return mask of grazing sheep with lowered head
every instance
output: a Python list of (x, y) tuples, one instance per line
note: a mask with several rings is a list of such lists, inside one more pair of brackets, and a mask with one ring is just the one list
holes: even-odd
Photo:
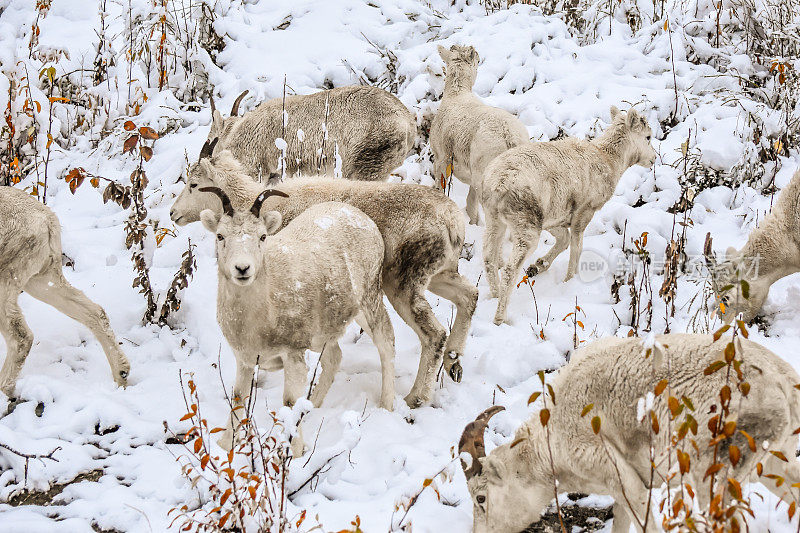
[[(252, 176), (267, 178), (280, 173), (278, 165), (281, 152), (276, 145), (276, 139), (284, 135), (287, 144), (285, 161), (286, 177), (294, 177), (297, 172), (308, 174), (320, 172), (333, 174), (337, 154), (341, 159), (342, 177), (355, 180), (384, 181), (394, 169), (400, 166), (413, 147), (417, 132), (415, 118), (397, 98), (388, 92), (376, 87), (348, 86), (318, 92), (308, 95), (296, 95), (268, 100), (242, 116), (237, 116), (239, 104), (247, 91), (238, 97), (229, 117), (225, 119), (212, 103), (212, 124), (205, 148), (216, 141), (216, 151), (230, 150)], [(318, 151), (324, 148), (324, 160), (321, 166)], [(284, 108), (287, 122), (283, 124)]]
[[(550, 250), (531, 267), (534, 275), (545, 271), (562, 251), (570, 247), (569, 263), (565, 281), (571, 279), (576, 272), (583, 244), (583, 233), (595, 213), (610, 199), (623, 172), (633, 165), (652, 166), (657, 154), (650, 144), (651, 130), (645, 119), (634, 110), (623, 113), (613, 106), (611, 112), (612, 123), (602, 135), (591, 141), (568, 138), (556, 141), (528, 143), (503, 153), (488, 165), (484, 179), (482, 198), (486, 219), (483, 248), (484, 265), (492, 297), (499, 297), (494, 323), (501, 324), (506, 318), (508, 299), (523, 262), (538, 245), (541, 231), (546, 230), (554, 235), (556, 242)], [(508, 228), (513, 247), (509, 261), (503, 267), (502, 246)], [(503, 269), (502, 281), (498, 276), (498, 269)]]
[(107, 357), (114, 381), (121, 386), (125, 386), (130, 369), (129, 363), (119, 347), (104, 310), (71, 285), (62, 274), (61, 228), (56, 215), (47, 207), (23, 191), (9, 187), (0, 187), (0, 330), (6, 341), (7, 353), (0, 375), (0, 391), (12, 398), (18, 376), (32, 346), (33, 335), (26, 323), (17, 301), (22, 291), (54, 307), (71, 318), (85, 325), (99, 341)]
[[(349, 205), (333, 202), (318, 204), (300, 214), (280, 232), (282, 218), (279, 212), (262, 209), (264, 198), (281, 192), (267, 190), (257, 197), (249, 210), (235, 211), (223, 190), (211, 187), (205, 190), (219, 196), (223, 211), (203, 210), (199, 216), (205, 228), (216, 235), (218, 270), (217, 320), (236, 357), (237, 367), (233, 396), (236, 403), (242, 401), (249, 390), (256, 365), (265, 370), (284, 370), (284, 404), (292, 405), (305, 394), (307, 371), (305, 350), (320, 351), (321, 374), (310, 399), (319, 407), (332, 384), (343, 355), (337, 342), (353, 319), (371, 336), (380, 354), (382, 371), (381, 407), (392, 410), (394, 397), (394, 333), (381, 297), (380, 276), (383, 254), (383, 240), (376, 226), (364, 213)], [(230, 424), (218, 442), (224, 447), (232, 446), (233, 413)], [(303, 438), (299, 433), (292, 445), (295, 456), (302, 455)]]
[[(408, 405), (415, 407), (430, 400), (436, 373), (444, 355), (444, 367), (453, 380), (460, 381), (462, 370), (459, 359), (463, 353), (478, 298), (477, 288), (458, 273), (458, 263), (464, 241), (464, 227), (463, 216), (456, 204), (442, 193), (425, 186), (387, 183), (369, 183), (317, 177), (288, 180), (280, 189), (289, 194), (288, 198), (273, 196), (264, 201), (264, 208), (281, 212), (284, 226), (312, 205), (328, 201), (342, 201), (361, 209), (377, 224), (385, 243), (382, 284), (385, 293), (400, 316), (418, 335), (421, 345), (420, 365), (414, 385), (406, 398)], [(222, 210), (220, 202), (215, 195), (199, 191), (204, 187), (217, 186), (227, 193), (235, 207), (247, 207), (262, 190), (262, 186), (252, 180), (230, 154), (225, 151), (209, 159), (202, 159), (190, 174), (186, 186), (172, 207), (171, 216), (176, 224), (183, 225), (198, 220), (202, 209)], [(450, 335), (438, 321), (425, 297), (426, 289), (456, 304), (457, 312)]]
[(491, 160), (508, 149), (529, 141), (527, 129), (519, 119), (505, 110), (484, 104), (472, 91), (477, 74), (479, 59), (477, 51), (471, 46), (454, 45), (447, 49), (438, 45), (438, 51), (446, 66), (445, 89), (440, 105), (431, 124), (430, 143), (434, 158), (433, 177), (438, 187), (443, 187), (447, 167), (452, 161), (452, 173), (461, 181), (469, 185), (466, 208), (470, 224), (480, 224), (479, 205), (480, 191), (485, 169)]
[[(739, 251), (729, 246), (724, 263), (712, 264), (714, 292), (724, 305), (724, 313), (721, 308), (718, 313), (725, 322), (731, 322), (736, 315), (742, 312), (744, 322), (749, 322), (758, 314), (767, 298), (771, 285), (781, 278), (800, 271), (800, 171), (797, 171), (789, 183), (781, 192), (774, 208), (751, 233), (744, 247)], [(746, 299), (742, 293), (740, 279), (746, 280), (750, 288)]]
[[(699, 433), (690, 436), (701, 445), (697, 452), (691, 451), (691, 469), (684, 479), (694, 487), (701, 509), (707, 509), (709, 488), (703, 474), (715, 461), (708, 424), (711, 406), (718, 403), (721, 388), (727, 383), (724, 370), (705, 377), (704, 368), (722, 359), (727, 340), (714, 341), (711, 335), (673, 334), (656, 337), (672, 364), (655, 367), (647, 363), (640, 338), (605, 338), (577, 351), (570, 362), (560, 370), (553, 382), (556, 401), (550, 404), (549, 441), (537, 415), (518, 428), (512, 443), (499, 446), (486, 457), (483, 434), (489, 418), (503, 407), (492, 407), (465, 428), (458, 449), (473, 456), (470, 464), (462, 463), (473, 503), (473, 532), (515, 533), (527, 527), (553, 499), (554, 482), (560, 492), (580, 492), (609, 495), (615, 498), (613, 533), (627, 533), (632, 522), (644, 523), (651, 468), (649, 453), (651, 442), (650, 416), (641, 421), (640, 405), (662, 379), (670, 379), (671, 396), (690, 398)], [(741, 370), (751, 387), (746, 398), (733, 386), (731, 405), (737, 432), (720, 446), (723, 457), (728, 458), (727, 447), (736, 444), (743, 454), (736, 466), (731, 465), (727, 475), (738, 480), (747, 480), (758, 462), (763, 462), (765, 473), (783, 475), (787, 487), (800, 481), (800, 466), (795, 458), (798, 439), (792, 432), (800, 425), (800, 392), (794, 388), (800, 378), (791, 366), (766, 348), (743, 339), (737, 356), (743, 359)], [(655, 480), (666, 479), (668, 462), (659, 460), (666, 452), (671, 435), (662, 424), (661, 431), (652, 437), (658, 465)], [(654, 400), (653, 410), (659, 420), (666, 421), (671, 417), (665, 396)], [(600, 436), (594, 434), (589, 418), (600, 416)], [(747, 432), (758, 444), (752, 453), (741, 431)], [(781, 451), (789, 460), (784, 463), (767, 450)], [(771, 482), (764, 485), (781, 498), (783, 487), (775, 488)], [(654, 517), (650, 517), (647, 531), (657, 531)], [(592, 404), (590, 416), (582, 417), (583, 408)], [(768, 450), (761, 445), (768, 441)]]

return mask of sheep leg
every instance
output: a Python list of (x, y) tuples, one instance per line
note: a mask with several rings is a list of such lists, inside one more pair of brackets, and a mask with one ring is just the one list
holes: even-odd
[(472, 317), (476, 309), (478, 297), (478, 290), (455, 270), (447, 270), (434, 275), (429, 284), (428, 290), (453, 302), (456, 306), (457, 311), (455, 320), (445, 345), (444, 368), (453, 381), (460, 382), (464, 371), (459, 360), (464, 353), (467, 336), (470, 328)]
[(576, 274), (579, 260), (583, 247), (583, 238), (584, 232), (594, 213), (590, 212), (587, 217), (585, 214), (578, 222), (573, 224), (570, 231), (570, 254), (567, 274), (564, 281), (568, 281)]
[(33, 341), (33, 335), (26, 322), (17, 301), (20, 290), (14, 287), (5, 286), (0, 288), (0, 330), (6, 342), (7, 352), (5, 360), (0, 373), (0, 391), (10, 398), (13, 397), (17, 379), (31, 348)]
[(389, 301), (400, 316), (416, 333), (420, 339), (421, 349), (419, 368), (415, 381), (409, 393), (405, 398), (406, 403), (412, 408), (416, 408), (429, 401), (431, 396), (436, 373), (441, 363), (443, 351), (447, 336), (445, 329), (437, 320), (430, 306), (419, 287), (407, 288), (401, 290), (387, 285), (384, 288)]
[(342, 351), (336, 339), (331, 339), (325, 345), (320, 356), (320, 360), (321, 374), (312, 392), (311, 400), (314, 407), (320, 407), (334, 380), (341, 363), (342, 357)]
[[(308, 368), (305, 361), (305, 350), (291, 350), (286, 355), (284, 359), (284, 386), (283, 397), (284, 405), (293, 407), (297, 400), (303, 397), (306, 389), (306, 380), (308, 372)], [(299, 421), (297, 431), (291, 442), (291, 448), (294, 456), (299, 457), (303, 454), (305, 446)]]
[(506, 233), (507, 225), (499, 217), (496, 213), (487, 213), (486, 220), (486, 230), (484, 234), (483, 252), (484, 266), (491, 297), (495, 298), (499, 296), (499, 278), (498, 271), (503, 268), (502, 253), (502, 244)]
[(444, 190), (448, 179), (452, 179), (452, 175), (448, 178), (445, 173), (447, 164), (443, 153), (441, 156), (434, 151), (433, 156), (433, 173), (434, 187), (438, 190)]
[(226, 450), (230, 450), (234, 444), (234, 437), (236, 428), (243, 415), (238, 414), (241, 409), (234, 409), (238, 406), (246, 407), (245, 401), (248, 397), (253, 386), (255, 376), (254, 373), (254, 366), (243, 363), (246, 358), (236, 355), (237, 368), (231, 400), (231, 411), (229, 419), (228, 426), (217, 441), (218, 446)]
[(475, 186), (470, 185), (466, 201), (466, 211), (469, 218), (469, 223), (478, 226), (482, 225), (482, 223), (479, 211), (479, 195)]
[(494, 319), (494, 324), (499, 325), (506, 321), (508, 301), (516, 279), (520, 271), (522, 264), (526, 258), (531, 252), (534, 244), (538, 243), (541, 231), (540, 229), (531, 229), (516, 227), (513, 231), (513, 239), (514, 245), (510, 259), (503, 269), (503, 275), (499, 298), (498, 305)]
[(84, 293), (74, 287), (64, 278), (59, 265), (32, 278), (26, 283), (24, 290), (35, 298), (50, 305), (71, 318), (79, 322), (88, 328), (100, 343), (106, 356), (112, 372), (112, 377), (119, 386), (126, 387), (130, 369), (130, 365), (126, 357), (121, 350), (111, 327), (107, 316), (103, 308), (86, 297)]
[(613, 510), (612, 533), (629, 533), (631, 524), (631, 518), (624, 502), (615, 502), (613, 506)]
[(556, 240), (554, 244), (551, 248), (543, 257), (539, 258), (529, 270), (534, 276), (542, 273), (549, 269), (556, 257), (568, 247), (570, 240), (570, 230), (566, 227), (556, 227), (548, 230), (554, 236)]
[(394, 367), (395, 349), (395, 341), (393, 328), (386, 309), (381, 298), (375, 302), (374, 309), (363, 309), (363, 316), (367, 326), (366, 331), (373, 341), (380, 355), (382, 374), (382, 381), (380, 407), (390, 411), (393, 410), (395, 391), (395, 371)]

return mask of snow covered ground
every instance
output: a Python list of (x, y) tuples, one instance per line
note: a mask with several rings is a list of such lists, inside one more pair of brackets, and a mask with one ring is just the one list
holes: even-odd
[[(204, 51), (199, 56), (224, 112), (243, 89), (251, 90), (243, 108), (282, 94), (285, 83), (296, 94), (359, 82), (359, 77), (396, 81), (400, 100), (421, 118), (434, 112), (444, 83), (436, 44), (472, 44), (482, 56), (475, 91), (488, 102), (517, 114), (537, 141), (558, 135), (593, 136), (609, 123), (609, 106), (636, 107), (650, 120), (659, 159), (652, 171), (635, 166), (623, 175), (615, 195), (588, 225), (584, 247), (607, 259), (634, 237), (648, 231), (648, 250), (660, 258), (672, 234), (674, 218), (667, 210), (680, 199), (681, 146), (687, 139), (706, 167), (727, 171), (744, 160), (752, 127), (747, 112), (760, 116), (766, 136), (780, 129), (779, 115), (742, 95), (737, 103), (728, 98), (741, 92), (735, 77), (714, 68), (708, 43), (679, 31), (686, 21), (674, 20), (672, 42), (661, 18), (634, 32), (622, 21), (614, 21), (612, 33), (584, 46), (559, 16), (544, 16), (536, 6), (518, 5), (492, 13), (476, 1), (451, 0), (280, 0), (253, 2), (217, 1), (215, 30), (226, 42), (214, 65)], [(53, 152), (47, 201), (62, 221), (64, 252), (75, 264), (64, 269), (68, 280), (105, 308), (132, 366), (130, 384), (124, 391), (113, 386), (102, 350), (90, 333), (53, 309), (23, 294), (20, 301), (36, 340), (16, 389), (24, 401), (0, 421), (0, 442), (30, 453), (46, 453), (58, 446), (57, 461), (31, 461), (25, 482), (22, 460), (0, 450), (0, 503), (24, 489), (42, 490), (100, 468), (102, 478), (69, 485), (50, 506), (0, 506), (0, 532), (117, 530), (129, 532), (166, 531), (169, 509), (199, 497), (180, 474), (176, 446), (165, 444), (164, 420), (174, 428), (186, 410), (178, 381), (180, 372), (193, 372), (208, 420), (223, 423), (227, 409), (216, 366), (219, 358), (226, 385), (232, 384), (235, 363), (215, 321), (216, 271), (212, 237), (197, 223), (181, 229), (153, 249), (151, 273), (155, 289), (164, 292), (190, 240), (197, 245), (197, 270), (171, 327), (141, 326), (144, 300), (131, 285), (133, 277), (123, 226), (128, 214), (112, 203), (103, 204), (100, 191), (84, 184), (73, 196), (64, 180), (53, 178), (78, 165), (97, 175), (125, 182), (136, 162), (121, 153), (127, 83), (124, 22), (128, 3), (109, 3), (107, 21), (117, 56), (116, 78), (95, 87), (95, 94), (113, 104), (102, 136), (97, 128), (81, 135), (73, 146)], [(612, 304), (609, 274), (594, 280), (563, 283), (567, 253), (534, 282), (535, 302), (527, 286), (514, 291), (509, 308), (510, 325), (492, 325), (495, 306), (482, 275), (482, 227), (467, 226), (474, 257), (461, 260), (460, 272), (479, 286), (481, 297), (467, 344), (462, 384), (442, 379), (430, 405), (411, 411), (402, 401), (416, 374), (420, 344), (411, 329), (390, 309), (397, 339), (397, 399), (394, 413), (378, 409), (380, 365), (374, 345), (353, 326), (342, 343), (344, 362), (324, 406), (304, 419), (306, 441), (318, 439), (312, 460), (294, 462), (289, 487), (297, 487), (329, 458), (343, 451), (320, 476), (314, 490), (302, 489), (292, 502), (330, 530), (346, 529), (357, 514), (364, 532), (397, 529), (403, 512), (395, 510), (421, 489), (423, 482), (450, 464), (434, 482), (440, 495), (426, 489), (403, 521), (417, 531), (470, 531), (472, 505), (453, 449), (465, 424), (493, 402), (506, 407), (487, 431), (487, 449), (509, 441), (518, 425), (539, 407), (526, 401), (539, 387), (536, 371), (559, 368), (573, 346), (573, 323), (563, 318), (578, 304), (585, 314), (577, 333), (581, 344), (603, 336), (628, 334), (628, 299)], [(170, 229), (169, 207), (183, 186), (178, 180), (205, 140), (211, 120), (208, 106), (187, 107), (168, 90), (147, 87), (140, 69), (134, 73), (147, 97), (135, 122), (169, 133), (155, 143), (155, 156), (144, 166), (150, 179), (146, 200), (151, 219)], [(714, 187), (698, 194), (689, 216), (687, 254), (699, 257), (707, 231), (713, 233), (715, 250), (741, 245), (772, 202), (753, 188)], [(39, 50), (63, 48), (70, 54), (55, 64), (58, 74), (92, 66), (100, 23), (97, 2), (54, 0), (48, 15), (40, 20)], [(800, 369), (800, 276), (790, 276), (774, 285), (764, 311), (769, 323), (765, 331), (752, 330), (750, 335)], [(29, 29), (36, 16), (27, 0), (0, 0), (0, 57), (4, 74), (18, 68), (17, 61), (28, 58)], [(789, 531), (784, 507), (762, 488), (766, 500), (754, 499), (754, 531)], [(680, 279), (676, 315), (668, 320), (672, 332), (689, 331), (700, 285)], [(392, 179), (432, 184), (427, 158), (412, 154)], [(280, 406), (282, 377), (279, 373), (260, 378), (261, 397), (271, 410)], [(774, 177), (777, 187), (785, 186), (800, 162), (794, 151)], [(727, 71), (747, 77), (756, 70), (745, 54), (734, 55)], [(455, 312), (450, 302), (428, 295), (440, 322), (451, 323)], [(653, 331), (665, 330), (664, 304), (656, 295)], [(69, 117), (64, 106), (54, 114), (56, 131), (66, 132)], [(467, 188), (456, 182), (450, 195), (463, 207)], [(393, 75), (379, 50), (389, 50), (397, 56)], [(680, 96), (676, 125), (664, 128), (674, 109), (676, 88)], [(152, 2), (133, 0), (134, 9), (146, 13)], [(31, 171), (18, 186), (31, 188), (36, 178)], [(0, 76), (0, 94), (8, 94), (8, 79)], [(7, 399), (0, 394), (0, 413), (6, 413)], [(169, 85), (179, 89), (184, 81), (172, 77)], [(657, 293), (662, 278), (656, 274), (652, 284)], [(553, 242), (548, 234), (537, 254)], [(34, 86), (34, 95), (46, 102), (46, 96)]]

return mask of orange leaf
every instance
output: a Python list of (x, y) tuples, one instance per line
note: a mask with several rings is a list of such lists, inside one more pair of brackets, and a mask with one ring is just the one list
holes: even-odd
[(138, 134), (133, 134), (126, 139), (123, 146), (123, 154), (132, 151), (137, 144), (138, 144), (139, 138)]
[(729, 457), (732, 465), (735, 467), (738, 463), (741, 457), (741, 452), (739, 448), (732, 444), (729, 448)]
[(581, 413), (581, 417), (583, 417), (591, 411), (594, 405), (593, 403), (586, 405), (583, 409)]
[(591, 423), (592, 428), (594, 433), (597, 434), (599, 433), (601, 426), (601, 420), (599, 416), (596, 416), (592, 418)]
[(153, 152), (152, 148), (148, 146), (140, 146), (140, 151), (142, 156), (145, 161), (148, 161), (152, 158)]
[(129, 120), (124, 123), (124, 129), (127, 131), (131, 131), (135, 129), (136, 127), (133, 121)]
[(712, 476), (718, 472), (722, 469), (724, 465), (721, 463), (715, 463), (709, 467), (705, 473), (703, 480), (704, 480), (709, 477)]
[(770, 451), (771, 454), (781, 460), (785, 462), (788, 462), (788, 460), (784, 454), (780, 451)]
[(194, 452), (197, 453), (199, 452), (202, 446), (203, 442), (203, 441), (202, 437), (198, 437), (195, 441), (194, 446)]
[(149, 127), (140, 127), (139, 132), (142, 138), (149, 140), (155, 140), (159, 138), (158, 132)]
[(550, 413), (549, 409), (546, 409), (546, 408), (541, 410), (539, 414), (540, 418), (540, 422), (543, 427), (546, 426), (550, 418)]
[(664, 379), (662, 379), (656, 386), (654, 389), (654, 393), (657, 397), (658, 396), (662, 394), (666, 388), (668, 384), (668, 380)]

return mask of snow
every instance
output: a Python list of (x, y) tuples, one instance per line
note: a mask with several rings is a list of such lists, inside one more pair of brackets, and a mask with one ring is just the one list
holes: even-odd
[[(746, 114), (758, 114), (768, 135), (781, 130), (780, 115), (741, 95), (738, 82), (705, 60), (695, 64), (688, 58), (718, 53), (697, 35), (708, 29), (708, 20), (670, 20), (674, 31), (690, 22), (706, 29), (673, 34), (675, 79), (672, 71), (669, 40), (659, 19), (635, 33), (616, 20), (610, 37), (606, 18), (597, 40), (585, 45), (559, 16), (545, 16), (535, 6), (517, 5), (489, 14), (479, 2), (460, 0), (322, 0), (254, 2), (217, 1), (215, 30), (226, 39), (215, 66), (204, 51), (195, 59), (207, 68), (218, 108), (227, 111), (240, 91), (251, 90), (243, 110), (284, 93), (305, 93), (386, 75), (386, 61), (375, 47), (397, 54), (398, 97), (421, 119), (435, 112), (444, 82), (436, 45), (473, 44), (482, 58), (474, 91), (486, 101), (519, 115), (533, 140), (548, 140), (562, 131), (578, 137), (594, 136), (610, 123), (609, 106), (636, 106), (650, 122), (659, 159), (652, 172), (635, 166), (624, 174), (612, 199), (595, 215), (585, 234), (585, 259), (602, 267), (563, 284), (569, 254), (563, 252), (533, 286), (514, 290), (509, 305), (510, 324), (492, 325), (495, 308), (482, 273), (482, 228), (468, 225), (466, 238), (476, 256), (460, 260), (460, 272), (479, 287), (481, 295), (466, 348), (463, 382), (440, 379), (430, 404), (411, 411), (402, 400), (416, 376), (420, 347), (416, 335), (387, 304), (397, 340), (395, 411), (379, 410), (380, 362), (374, 345), (352, 324), (342, 340), (343, 363), (323, 407), (310, 410), (303, 422), (306, 443), (317, 441), (313, 456), (293, 462), (288, 486), (296, 488), (330, 459), (313, 490), (306, 487), (292, 500), (293, 510), (306, 509), (329, 530), (343, 530), (358, 514), (364, 531), (386, 530), (399, 525), (395, 508), (421, 490), (424, 480), (445, 469), (435, 482), (441, 498), (426, 489), (407, 516), (415, 531), (470, 531), (473, 509), (456, 453), (462, 428), (491, 403), (507, 409), (494, 417), (486, 434), (487, 451), (512, 439), (515, 429), (539, 407), (526, 404), (531, 392), (541, 389), (536, 372), (561, 367), (573, 349), (573, 324), (566, 316), (578, 304), (583, 310), (580, 345), (604, 336), (626, 336), (627, 298), (613, 305), (608, 287), (623, 244), (648, 231), (648, 250), (659, 258), (672, 235), (674, 217), (666, 211), (681, 197), (678, 160), (685, 140), (706, 167), (727, 170), (741, 162), (752, 127)], [(80, 134), (76, 145), (53, 152), (47, 202), (62, 221), (64, 252), (75, 264), (63, 270), (70, 282), (104, 307), (132, 368), (127, 389), (114, 386), (102, 350), (90, 331), (24, 293), (19, 300), (36, 339), (16, 389), (25, 401), (0, 420), (0, 442), (29, 453), (46, 453), (58, 446), (57, 461), (31, 461), (25, 482), (21, 460), (0, 450), (0, 503), (25, 488), (41, 490), (99, 468), (104, 472), (99, 481), (70, 485), (51, 507), (0, 505), (0, 531), (91, 531), (93, 526), (130, 532), (167, 530), (169, 509), (200, 498), (181, 475), (174, 445), (165, 444), (164, 420), (176, 429), (185, 410), (178, 375), (191, 371), (199, 388), (206, 418), (220, 426), (228, 412), (218, 373), (230, 390), (236, 364), (217, 324), (215, 238), (198, 224), (178, 228), (159, 245), (148, 243), (153, 286), (165, 291), (190, 241), (196, 245), (197, 270), (169, 327), (141, 326), (144, 300), (131, 285), (133, 274), (124, 241), (127, 214), (86, 183), (73, 196), (60, 176), (73, 166), (124, 183), (137, 162), (121, 154), (127, 83), (123, 6), (109, 2), (107, 22), (118, 65), (116, 79), (92, 89), (97, 98), (107, 97), (111, 116), (102, 135), (99, 129)], [(150, 218), (170, 229), (169, 208), (184, 184), (177, 180), (205, 142), (212, 119), (207, 104), (196, 109), (181, 102), (170, 92), (146, 87), (147, 73), (137, 64), (134, 75), (147, 98), (135, 123), (170, 133), (155, 142), (154, 156), (145, 166), (150, 182), (145, 195)], [(696, 194), (686, 253), (699, 257), (707, 231), (712, 233), (716, 252), (743, 245), (749, 232), (770, 208), (772, 200), (752, 188), (712, 187)], [(81, 0), (56, 0), (41, 24), (41, 47), (65, 47), (70, 55), (55, 65), (59, 73), (92, 67), (100, 15)], [(800, 356), (794, 348), (800, 339), (800, 275), (779, 280), (764, 308), (771, 324), (766, 334), (753, 328), (749, 335), (800, 369)], [(28, 56), (28, 32), (35, 17), (27, 0), (0, 0), (0, 59), (5, 73)], [(765, 499), (753, 498), (754, 530), (796, 530), (772, 494), (753, 484)], [(286, 422), (311, 406), (282, 407), (282, 374), (261, 372), (259, 397)], [(689, 304), (701, 287), (681, 278), (671, 331), (687, 331), (698, 306)], [(429, 161), (412, 154), (396, 173), (405, 181), (432, 184)], [(452, 324), (455, 312), (449, 301), (427, 294), (440, 323)], [(777, 187), (785, 187), (800, 162), (794, 151), (774, 177)], [(746, 56), (734, 55), (726, 69), (747, 77), (757, 70)], [(68, 106), (55, 106), (55, 130), (68, 135)], [(678, 124), (667, 130), (662, 125), (676, 108), (674, 81), (680, 94)], [(463, 209), (468, 189), (456, 180), (450, 195)], [(665, 330), (664, 305), (657, 305), (652, 328)], [(147, 12), (150, 0), (131, 0), (136, 11)], [(335, 224), (329, 216), (314, 220), (324, 230)], [(610, 499), (591, 496), (586, 504), (609, 505)], [(541, 255), (554, 240), (546, 234), (536, 255)], [(29, 172), (19, 186), (33, 186), (36, 172)], [(653, 403), (649, 396), (639, 406), (642, 418)], [(0, 75), (0, 94), (8, 94), (8, 80)], [(33, 85), (33, 96), (46, 103), (46, 94)], [(653, 10), (650, 0), (639, 2), (643, 13)], [(6, 412), (7, 399), (0, 394), (0, 413)], [(311, 369), (318, 356), (308, 354)]]

